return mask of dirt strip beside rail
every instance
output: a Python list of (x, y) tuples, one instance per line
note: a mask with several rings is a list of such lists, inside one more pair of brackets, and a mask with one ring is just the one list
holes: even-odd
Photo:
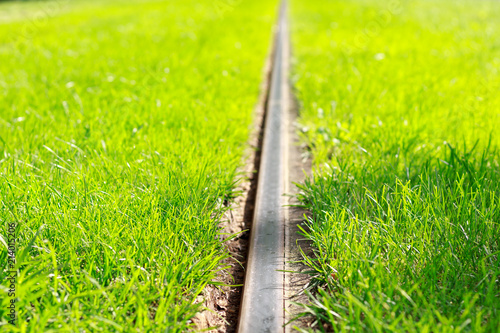
[[(298, 204), (295, 196), (298, 188), (293, 184), (302, 182), (311, 169), (310, 161), (303, 158), (296, 133), (297, 103), (292, 94), (289, 80), (290, 50), (286, 1), (281, 4), (277, 30), (273, 35), (273, 47), (266, 62), (261, 92), (255, 111), (255, 120), (241, 172), (245, 177), (236, 190), (243, 193), (232, 202), (223, 224), (223, 232), (230, 234), (240, 233), (238, 237), (226, 242), (232, 257), (224, 262), (230, 267), (220, 273), (219, 281), (229, 285), (244, 285), (244, 287), (220, 287), (208, 286), (199, 298), (206, 309), (193, 318), (198, 331), (213, 328), (207, 332), (293, 332), (293, 324), (284, 326), (301, 310), (293, 302), (306, 302), (303, 289), (309, 281), (306, 274), (284, 272), (289, 271), (301, 272), (306, 268), (299, 262), (301, 255), (299, 248), (308, 252), (308, 243), (300, 238), (298, 231), (306, 213), (303, 209), (293, 206)], [(297, 321), (296, 325), (305, 327), (308, 323)]]
[[(308, 243), (300, 239), (298, 233), (300, 224), (304, 221), (305, 210), (290, 205), (297, 205), (296, 197), (297, 189), (293, 183), (304, 181), (305, 173), (310, 173), (311, 164), (303, 160), (296, 133), (297, 104), (293, 98), (289, 81), (290, 49), (287, 14), (287, 3), (283, 0), (280, 12), (279, 27), (267, 109), (260, 178), (258, 184), (255, 216), (249, 252), (249, 265), (247, 270), (239, 324), (239, 333), (268, 332), (289, 332), (293, 330), (292, 325), (284, 325), (301, 310), (292, 302), (304, 300), (303, 290), (309, 280), (306, 274), (286, 273), (285, 270), (302, 271), (306, 268), (297, 261), (302, 257), (299, 247), (308, 252)], [(296, 322), (300, 326), (307, 326), (307, 323)]]

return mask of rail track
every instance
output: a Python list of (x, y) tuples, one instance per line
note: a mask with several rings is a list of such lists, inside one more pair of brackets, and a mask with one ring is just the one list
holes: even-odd
[(293, 192), (291, 184), (303, 179), (299, 149), (294, 144), (292, 120), (294, 116), (291, 103), (291, 95), (288, 77), (290, 51), (286, 1), (282, 1), (279, 12), (270, 80), (263, 133), (258, 180), (248, 254), (245, 279), (238, 326), (238, 333), (281, 332), (289, 331), (285, 324), (290, 318), (291, 303), (290, 299), (302, 283), (295, 283), (291, 286), (292, 280), (284, 270), (290, 268), (287, 262), (297, 254), (297, 250), (293, 243), (297, 241), (296, 236), (296, 226), (301, 220), (303, 213), (289, 206), (291, 199), (283, 194)]

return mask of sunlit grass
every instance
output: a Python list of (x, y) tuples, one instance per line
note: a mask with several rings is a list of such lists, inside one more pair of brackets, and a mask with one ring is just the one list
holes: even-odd
[(302, 186), (301, 201), (314, 213), (304, 234), (313, 242), (314, 256), (304, 259), (313, 271), (316, 290), (305, 310), (318, 321), (317, 329), (411, 332), (497, 332), (500, 326), (500, 210), (498, 206), (500, 193), (499, 137), (496, 131), (500, 126), (500, 27), (498, 21), (500, 3), (493, 1), (423, 1), (379, 2), (370, 0), (332, 1), (306, 1), (294, 0), (292, 10), (293, 41), (295, 54), (293, 78), (301, 104), (301, 135), (314, 159), (317, 173)]
[[(184, 331), (190, 326), (190, 319), (201, 307), (193, 302), (204, 287), (213, 280), (227, 254), (221, 239), (218, 223), (225, 209), (223, 201), (231, 198), (257, 97), (275, 11), (274, 1), (232, 2), (221, 10), (210, 1), (78, 1), (3, 3), (0, 30), (0, 233), (5, 237), (7, 223), (17, 222), (17, 302), (19, 331)], [(6, 248), (0, 243), (1, 324), (7, 324), (6, 306), (10, 300), (6, 295)]]

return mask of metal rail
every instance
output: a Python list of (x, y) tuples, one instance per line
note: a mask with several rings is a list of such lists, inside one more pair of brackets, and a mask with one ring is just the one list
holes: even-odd
[(285, 139), (286, 128), (284, 120), (288, 97), (286, 89), (287, 69), (285, 58), (287, 54), (287, 38), (286, 1), (283, 1), (280, 8), (278, 28), (276, 36), (273, 63), (268, 101), (266, 108), (266, 116), (253, 222), (251, 232), (245, 282), (239, 320), (238, 333), (283, 332), (284, 318), (283, 298), (284, 276), (284, 228), (285, 218), (282, 195), (284, 190), (287, 160), (286, 149), (287, 143)]

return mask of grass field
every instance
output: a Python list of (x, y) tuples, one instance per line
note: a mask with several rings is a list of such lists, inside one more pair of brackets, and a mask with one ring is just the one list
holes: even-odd
[[(213, 280), (228, 254), (222, 241), (219, 224), (227, 200), (231, 199), (258, 94), (276, 8), (275, 1), (134, 1), (61, 1), (0, 3), (0, 30), (0, 236), (1, 331), (43, 332), (184, 331), (190, 327), (190, 319), (201, 307), (193, 302), (205, 286)], [(9, 324), (7, 245), (9, 224), (16, 224), (15, 295), (18, 319), (16, 328)]]
[(316, 289), (305, 309), (317, 322), (317, 330), (383, 332), (500, 332), (500, 178), (499, 155), (500, 137), (497, 132), (500, 127), (500, 3), (496, 1), (429, 1), (423, 0), (382, 2), (373, 0), (323, 1), (293, 0), (291, 18), (294, 59), (293, 79), (301, 105), (300, 134), (315, 162), (316, 173), (302, 187), (301, 201), (312, 213), (305, 235), (312, 241), (314, 255), (303, 260), (312, 270)]

